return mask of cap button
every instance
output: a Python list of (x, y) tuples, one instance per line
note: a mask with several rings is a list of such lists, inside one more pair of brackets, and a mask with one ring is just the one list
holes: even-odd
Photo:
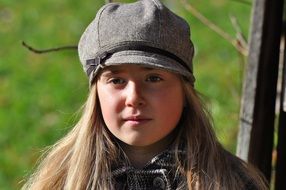
[(153, 186), (157, 189), (164, 190), (166, 186), (165, 182), (161, 177), (157, 177), (155, 178), (154, 178), (153, 182)]

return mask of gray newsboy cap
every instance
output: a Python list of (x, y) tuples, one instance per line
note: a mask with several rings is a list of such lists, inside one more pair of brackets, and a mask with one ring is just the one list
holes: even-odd
[(186, 21), (172, 12), (158, 0), (141, 0), (134, 3), (125, 4), (117, 3), (111, 3), (104, 6), (99, 10), (95, 18), (86, 29), (81, 37), (78, 47), (79, 57), (84, 69), (88, 76), (91, 85), (99, 70), (107, 66), (125, 64), (135, 64), (164, 69), (173, 72), (178, 73), (186, 77), (194, 84), (195, 79), (193, 75), (192, 60), (194, 52), (193, 44), (190, 39), (190, 28)]

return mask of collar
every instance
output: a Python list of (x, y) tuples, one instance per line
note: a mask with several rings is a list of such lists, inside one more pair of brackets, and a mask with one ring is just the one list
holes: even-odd
[[(112, 167), (111, 175), (115, 185), (116, 189), (139, 189), (143, 190), (148, 189), (176, 189), (179, 184), (186, 178), (182, 176), (181, 172), (178, 171), (175, 158), (175, 152), (173, 148), (168, 148), (168, 149), (160, 153), (151, 159), (144, 167), (139, 169), (134, 167), (129, 164), (128, 160), (126, 161), (122, 159)], [(186, 154), (186, 152), (180, 149), (178, 152), (180, 158), (183, 158)]]

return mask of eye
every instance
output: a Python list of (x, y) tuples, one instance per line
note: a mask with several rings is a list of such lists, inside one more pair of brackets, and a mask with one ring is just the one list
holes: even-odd
[(162, 78), (156, 75), (151, 75), (147, 77), (146, 81), (149, 82), (158, 82), (164, 80)]
[(110, 78), (112, 79), (108, 80), (108, 83), (119, 84), (124, 84), (125, 82), (125, 80), (120, 78)]

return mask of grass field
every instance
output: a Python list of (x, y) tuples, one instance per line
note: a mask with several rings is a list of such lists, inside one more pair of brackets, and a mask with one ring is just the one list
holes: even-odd
[[(34, 47), (41, 48), (57, 47), (63, 45), (76, 45), (82, 32), (94, 16), (99, 7), (104, 4), (104, 1), (48, 0), (37, 1), (33, 0), (20, 1), (12, 0), (0, 0), (0, 150), (0, 189), (6, 190), (19, 189), (22, 185), (21, 181), (31, 172), (44, 147), (52, 144), (69, 130), (77, 120), (79, 115), (78, 111), (85, 100), (88, 90), (87, 79), (81, 67), (75, 50), (70, 50), (39, 55), (31, 52), (24, 48), (21, 44), (23, 40)], [(205, 97), (214, 119), (216, 131), (220, 140), (228, 150), (234, 152), (235, 150), (241, 89), (244, 63), (242, 58), (231, 45), (191, 15), (179, 1), (167, 0), (166, 5), (183, 17), (187, 19), (191, 27), (193, 40), (195, 45), (196, 55), (194, 62), (194, 69), (197, 80), (196, 87)], [(251, 9), (251, 5), (240, 3), (234, 0), (190, 0), (188, 1), (225, 31), (235, 37), (235, 32), (229, 20), (229, 14), (237, 17), (242, 27), (243, 32), (247, 35), (249, 28), (249, 21)]]

